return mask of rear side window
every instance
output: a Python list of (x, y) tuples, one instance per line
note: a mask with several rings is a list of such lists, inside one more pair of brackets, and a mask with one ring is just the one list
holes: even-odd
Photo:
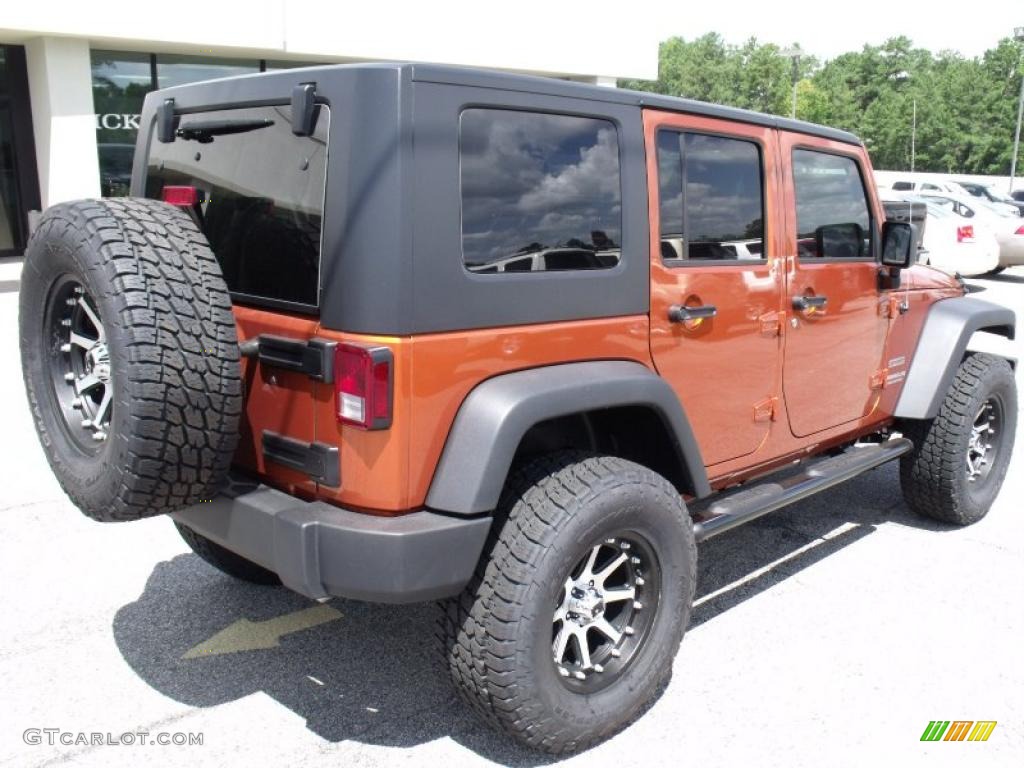
[(913, 189), (913, 185), (911, 182), (903, 181), (898, 181), (893, 183), (891, 188), (895, 191), (907, 191)]
[(672, 266), (711, 261), (747, 261), (764, 259), (763, 177), (760, 148), (755, 142), (719, 136), (662, 131), (658, 133), (657, 148), (661, 250), (663, 261)]
[(795, 189), (798, 247), (798, 254), (801, 259), (824, 258), (867, 258), (871, 256), (871, 217), (863, 182), (857, 163), (849, 157), (809, 150), (795, 149), (793, 153), (793, 176)]
[(465, 268), (476, 273), (594, 270), (613, 267), (620, 261), (622, 217), (618, 137), (614, 123), (600, 119), (509, 110), (473, 109), (462, 112), (460, 128), (460, 162), (462, 209), (462, 246)]
[(321, 105), (313, 136), (294, 136), (289, 105), (214, 111), (181, 116), (176, 141), (165, 144), (153, 139), (149, 151), (146, 196), (161, 199), (167, 186), (196, 187), (199, 200), (196, 212), (235, 299), (313, 309), (318, 305), (321, 238), (326, 174), (329, 110)]

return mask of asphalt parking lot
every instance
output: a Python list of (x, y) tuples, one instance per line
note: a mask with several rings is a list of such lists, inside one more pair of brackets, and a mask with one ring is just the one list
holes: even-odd
[[(0, 765), (166, 765), (385, 766), (548, 765), (553, 760), (519, 749), (478, 723), (458, 701), (431, 661), (431, 607), (385, 607), (335, 600), (325, 609), (283, 589), (251, 586), (224, 577), (194, 557), (165, 518), (117, 526), (92, 523), (70, 505), (50, 473), (33, 432), (22, 389), (17, 344), (17, 263), (0, 261), (0, 383), (4, 432), (0, 445)], [(1018, 766), (1024, 764), (1024, 446), (1022, 438), (1000, 498), (985, 521), (957, 531), (912, 517), (902, 501), (894, 464), (701, 545), (697, 605), (668, 687), (643, 718), (610, 741), (565, 763), (583, 765), (922, 765)], [(930, 720), (997, 720), (988, 742), (924, 743), (918, 740)], [(979, 296), (1017, 308), (1024, 305), (1024, 268), (973, 282)], [(90, 744), (91, 733), (114, 738), (126, 733), (202, 734), (202, 744)], [(1024, 357), (1020, 338), (1011, 354)]]

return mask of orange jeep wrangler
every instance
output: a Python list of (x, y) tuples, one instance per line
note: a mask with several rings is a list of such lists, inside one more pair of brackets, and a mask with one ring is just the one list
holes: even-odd
[(1008, 470), (1017, 413), (1014, 371), (1006, 359), (966, 351), (976, 330), (1013, 337), (1014, 312), (964, 295), (962, 282), (914, 263), (915, 227), (883, 218), (864, 144), (844, 131), (704, 103), (530, 77), (407, 64), (332, 66), (226, 79), (154, 92), (146, 98), (128, 198), (72, 202), (48, 209), (28, 247), (21, 290), (20, 331), (25, 382), (39, 437), (54, 472), (73, 503), (94, 520), (123, 522), (167, 512), (195, 554), (232, 577), (287, 587), (318, 601), (334, 597), (396, 603), (437, 600), (439, 648), (459, 692), (487, 721), (529, 745), (554, 753), (581, 749), (615, 732), (638, 714), (669, 676), (694, 594), (698, 542), (898, 458), (903, 495), (913, 511), (955, 525), (984, 517)]

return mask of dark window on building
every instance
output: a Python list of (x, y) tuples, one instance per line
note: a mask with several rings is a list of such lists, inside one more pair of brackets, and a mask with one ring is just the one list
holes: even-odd
[(91, 50), (92, 81), (101, 181), (101, 191), (104, 196), (128, 195), (134, 150), (142, 106), (146, 94), (154, 89), (152, 77), (151, 58), (150, 54), (115, 51)]
[(290, 106), (211, 111), (182, 117), (179, 130), (213, 124), (218, 120), (253, 121), (254, 129), (239, 133), (206, 135), (201, 142), (179, 138), (169, 144), (151, 141), (145, 194), (160, 199), (165, 186), (195, 186), (200, 202), (197, 208), (202, 228), (217, 257), (232, 293), (243, 301), (248, 297), (257, 303), (280, 302), (314, 307), (318, 304), (321, 235), (326, 172), (329, 113), (325, 106), (320, 109), (313, 137), (299, 137), (292, 134)]
[(24, 216), (23, 199), (19, 177), (19, 163), (35, 163), (32, 158), (19, 156), (15, 127), (19, 112), (23, 115), (27, 114), (26, 104), (19, 103), (13, 92), (14, 79), (17, 75), (13, 72), (10, 59), (7, 46), (0, 45), (0, 256), (18, 252), (23, 247), (25, 239), (23, 229)]
[(18, 194), (15, 167), (16, 156), (13, 143), (13, 131), (8, 94), (9, 90), (5, 47), (0, 45), (0, 253), (12, 252), (21, 238), (19, 230), (21, 215), (18, 204)]
[(793, 153), (793, 173), (795, 190), (798, 246), (799, 258), (866, 258), (871, 256), (871, 217), (863, 182), (857, 163), (849, 157), (808, 150), (796, 149)]
[(23, 251), (28, 235), (28, 212), (40, 209), (39, 183), (33, 135), (27, 62), (24, 47), (15, 45), (0, 45), (0, 256), (19, 254)]
[(760, 148), (751, 141), (708, 135), (663, 131), (658, 133), (659, 205), (662, 258), (670, 264), (712, 260), (760, 260), (764, 258), (763, 182)]
[(104, 196), (120, 196), (128, 194), (135, 144), (145, 95), (154, 89), (261, 71), (262, 61), (246, 59), (218, 59), (206, 57), (102, 50), (93, 49), (91, 55), (92, 80), (101, 180), (101, 191)]
[(160, 89), (197, 82), (260, 72), (260, 61), (252, 59), (227, 59), (171, 54), (156, 54), (156, 68), (157, 84)]
[(619, 263), (622, 219), (618, 140), (616, 127), (607, 120), (506, 110), (470, 109), (462, 113), (460, 135), (463, 258), (468, 269), (478, 273), (520, 271), (604, 269)]

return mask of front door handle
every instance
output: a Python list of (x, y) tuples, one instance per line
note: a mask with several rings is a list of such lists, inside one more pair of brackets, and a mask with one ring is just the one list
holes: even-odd
[(821, 296), (802, 295), (793, 297), (792, 302), (793, 307), (800, 311), (815, 310), (824, 308), (827, 304), (827, 297)]
[(677, 323), (695, 320), (701, 320), (715, 317), (717, 313), (717, 307), (712, 305), (695, 306), (673, 305), (669, 308), (668, 317), (670, 322)]

